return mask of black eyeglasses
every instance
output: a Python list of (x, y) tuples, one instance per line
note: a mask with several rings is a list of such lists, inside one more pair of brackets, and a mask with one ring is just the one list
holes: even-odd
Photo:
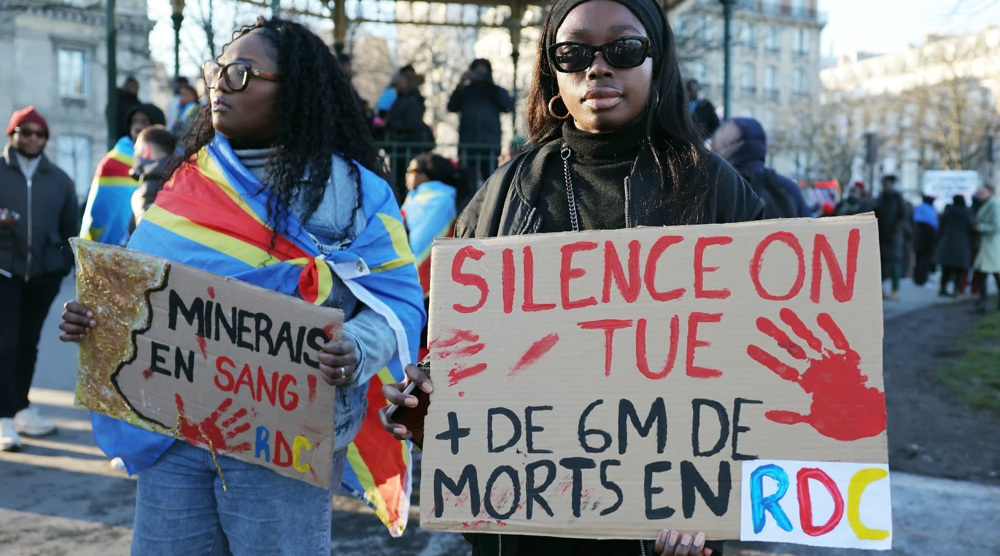
[(202, 69), (206, 86), (211, 89), (216, 88), (220, 79), (224, 77), (227, 85), (232, 91), (237, 92), (245, 90), (249, 82), (251, 76), (272, 82), (280, 82), (280, 77), (266, 73), (243, 62), (233, 62), (224, 66), (213, 59), (204, 63)]
[(592, 65), (597, 52), (601, 52), (608, 64), (617, 68), (632, 68), (641, 65), (647, 57), (651, 57), (649, 50), (649, 41), (646, 37), (631, 36), (620, 38), (602, 45), (598, 46), (577, 42), (563, 42), (552, 45), (548, 51), (551, 60), (558, 71), (566, 73), (578, 72), (587, 69)]
[(26, 129), (19, 127), (15, 127), (14, 130), (19, 136), (26, 138), (30, 138), (34, 137), (42, 139), (47, 139), (48, 135), (46, 131), (42, 130), (34, 130)]

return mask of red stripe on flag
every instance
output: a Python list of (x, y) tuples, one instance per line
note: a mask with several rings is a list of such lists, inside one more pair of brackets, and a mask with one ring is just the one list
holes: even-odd
[(378, 416), (378, 410), (386, 404), (385, 399), (381, 392), (383, 383), (376, 374), (370, 381), (367, 394), (368, 400), (368, 408), (361, 429), (354, 441), (360, 455), (368, 469), (386, 506), (388, 523), (396, 523), (400, 518), (399, 512), (401, 497), (409, 497), (409, 487), (404, 488), (403, 480), (407, 467), (403, 459), (401, 443), (383, 429)]
[(202, 173), (194, 164), (186, 163), (179, 168), (157, 197), (156, 204), (169, 212), (188, 219), (195, 223), (266, 251), (280, 261), (308, 257), (307, 253), (283, 236), (277, 236), (273, 250), (271, 246), (272, 230), (261, 223), (239, 205), (217, 184)]

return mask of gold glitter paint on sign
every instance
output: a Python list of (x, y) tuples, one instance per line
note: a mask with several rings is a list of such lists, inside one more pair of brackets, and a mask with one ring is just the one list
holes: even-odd
[(97, 326), (80, 343), (76, 403), (94, 411), (115, 417), (136, 425), (169, 435), (168, 430), (137, 417), (112, 383), (111, 377), (120, 366), (135, 357), (134, 333), (147, 327), (150, 319), (149, 292), (162, 288), (170, 266), (164, 260), (132, 251), (126, 251), (85, 240), (74, 240), (73, 245), (77, 263), (77, 300), (93, 311)]

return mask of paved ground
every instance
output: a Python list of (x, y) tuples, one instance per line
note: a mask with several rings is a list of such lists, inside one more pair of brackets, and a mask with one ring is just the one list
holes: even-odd
[[(112, 555), (128, 553), (134, 497), (134, 481), (113, 470), (92, 440), (87, 413), (72, 406), (76, 350), (57, 341), (57, 311), (54, 307), (47, 323), (32, 400), (61, 427), (58, 434), (42, 439), (27, 439), (24, 452), (16, 454), (0, 454), (0, 556)], [(892, 477), (895, 554), (926, 554), (931, 547), (941, 547), (942, 552), (961, 554), (1000, 554), (1000, 529), (996, 526), (1000, 508), (1000, 488), (893, 472)], [(458, 535), (430, 533), (411, 526), (403, 540), (390, 539), (368, 510), (354, 500), (337, 497), (333, 554), (398, 555), (434, 556), (468, 554), (467, 547)], [(862, 555), (859, 551), (816, 549), (798, 546), (733, 544), (726, 554), (823, 556), (839, 554)], [(906, 283), (900, 301), (885, 302), (886, 319), (939, 301), (934, 290), (917, 288)], [(67, 299), (73, 290), (68, 280), (59, 299)]]

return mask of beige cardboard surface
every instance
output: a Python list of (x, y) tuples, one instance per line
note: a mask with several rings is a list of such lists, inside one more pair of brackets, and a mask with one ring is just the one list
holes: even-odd
[(740, 538), (741, 461), (750, 459), (887, 463), (882, 366), (882, 324), (879, 252), (875, 217), (870, 216), (772, 221), (733, 225), (639, 229), (436, 242), (433, 251), (430, 334), (435, 388), (427, 417), (422, 468), (421, 525), (429, 529), (612, 538), (654, 538), (661, 528), (706, 532), (711, 539)]
[(79, 239), (73, 243), (77, 260), (77, 298), (94, 312), (98, 325), (80, 345), (77, 404), (142, 427), (326, 488), (330, 485), (334, 439), (334, 388), (323, 381), (315, 358), (329, 338), (341, 338), (343, 319), (341, 310), (317, 307), (302, 300), (141, 253)]

